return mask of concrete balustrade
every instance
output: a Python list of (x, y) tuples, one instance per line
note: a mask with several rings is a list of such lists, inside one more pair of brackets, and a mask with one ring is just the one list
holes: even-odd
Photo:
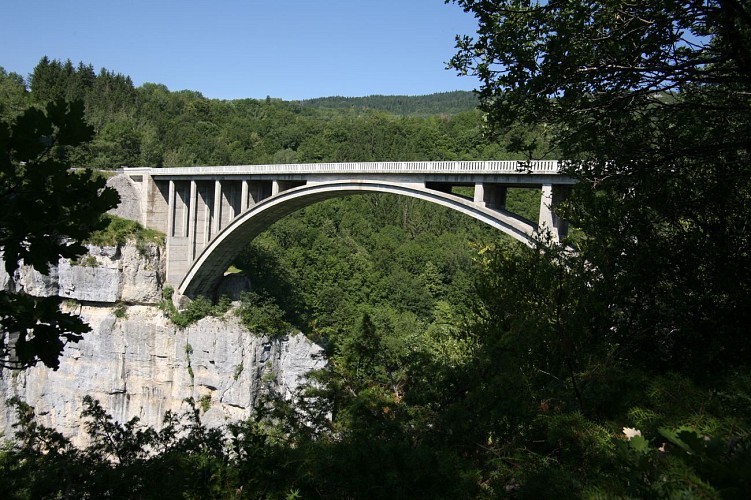
[[(359, 162), (337, 163), (293, 164), (223, 166), (209, 166), (177, 167), (162, 169), (154, 169), (166, 172), (159, 175), (182, 176), (207, 175), (290, 174), (315, 174), (330, 173), (334, 174), (349, 173), (361, 174), (394, 173), (423, 173), (430, 174), (453, 173), (543, 174), (559, 174), (560, 169), (559, 160), (528, 161), (502, 160), (500, 161), (424, 161), (402, 162)], [(126, 168), (126, 173), (153, 169)]]

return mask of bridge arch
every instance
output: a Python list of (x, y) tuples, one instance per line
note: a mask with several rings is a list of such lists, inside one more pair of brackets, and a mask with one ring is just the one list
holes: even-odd
[(335, 181), (311, 183), (281, 192), (260, 202), (237, 217), (215, 237), (193, 262), (178, 288), (180, 294), (190, 296), (210, 294), (223, 274), (246, 245), (276, 221), (304, 207), (327, 199), (371, 192), (394, 194), (425, 200), (457, 211), (481, 221), (529, 245), (537, 227), (534, 223), (508, 211), (482, 207), (461, 196), (425, 188), (423, 184), (411, 184), (364, 180), (360, 181)]

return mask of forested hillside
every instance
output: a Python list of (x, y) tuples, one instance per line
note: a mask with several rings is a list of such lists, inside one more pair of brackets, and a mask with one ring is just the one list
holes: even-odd
[(268, 98), (264, 100), (246, 99), (226, 101), (207, 99), (197, 92), (187, 90), (171, 92), (163, 85), (148, 83), (136, 88), (129, 77), (102, 68), (97, 74), (91, 65), (51, 60), (44, 57), (27, 78), (0, 70), (0, 117), (10, 119), (27, 106), (57, 99), (82, 100), (85, 104), (87, 122), (94, 126), (96, 135), (92, 142), (76, 151), (75, 160), (78, 166), (107, 169), (129, 166), (173, 166), (362, 161), (485, 159), (511, 159), (524, 157), (509, 155), (503, 147), (484, 141), (482, 121), (473, 94), (456, 92), (415, 97), (324, 98), (301, 102), (289, 102)]
[(451, 115), (476, 109), (479, 105), (479, 101), (474, 93), (465, 91), (454, 91), (422, 96), (394, 96), (374, 95), (363, 97), (343, 97), (339, 96), (310, 99), (298, 102), (303, 106), (319, 108), (340, 109), (380, 110), (399, 115), (412, 116)]
[[(50, 60), (44, 57), (27, 79), (0, 70), (0, 113), (9, 120), (25, 107), (59, 99), (84, 101), (86, 121), (95, 128), (94, 140), (71, 153), (76, 165), (108, 169), (122, 165), (175, 166), (179, 165), (461, 159), (500, 159), (512, 157), (502, 143), (487, 142), (475, 96), (465, 91), (414, 97), (374, 96), (359, 98), (322, 98), (299, 103), (272, 99), (210, 100), (193, 91), (169, 92), (164, 86), (148, 83), (136, 88), (129, 77), (102, 69), (97, 74), (91, 65)], [(235, 264), (251, 277), (255, 290), (275, 300), (289, 322), (310, 335), (325, 341), (331, 336), (348, 331), (366, 312), (376, 319), (423, 330), (434, 321), (436, 308), (464, 307), (472, 291), (472, 260), (477, 250), (502, 238), (498, 233), (470, 219), (425, 202), (383, 195), (367, 195), (325, 202), (293, 214), (256, 239), (245, 253)], [(535, 220), (540, 200), (532, 189), (512, 189), (509, 194), (509, 207)]]
[[(210, 100), (193, 91), (169, 92), (164, 86), (149, 83), (136, 88), (129, 77), (102, 69), (97, 74), (91, 65), (42, 59), (27, 79), (0, 71), (0, 88), (5, 89), (0, 109), (7, 120), (24, 107), (59, 99), (84, 101), (86, 121), (95, 128), (95, 139), (71, 154), (77, 165), (108, 169), (124, 165), (175, 166), (179, 165), (510, 158), (502, 144), (486, 142), (480, 113), (473, 93), (456, 92), (422, 96), (373, 96), (361, 98), (322, 98), (299, 103), (272, 99)], [(400, 335), (427, 328), (435, 319), (436, 308), (464, 307), (472, 293), (472, 260), (477, 250), (502, 238), (498, 233), (470, 219), (428, 203), (386, 195), (367, 195), (325, 202), (293, 214), (256, 239), (235, 264), (250, 276), (257, 292), (269, 296), (283, 311), (287, 322), (322, 341), (347, 331), (367, 312), (376, 320), (404, 326)], [(534, 220), (540, 206), (534, 190), (512, 189), (509, 195), (509, 207)]]
[[(504, 239), (497, 231), (467, 217), (422, 201), (386, 195), (361, 195), (315, 204), (286, 218), (255, 239), (234, 265), (250, 277), (254, 289), (238, 312), (249, 327), (281, 335), (296, 327), (326, 347), (330, 358), (358, 356), (360, 335), (371, 335), (389, 359), (386, 378), (397, 385), (394, 397), (406, 391), (406, 366), (416, 354), (433, 360), (446, 355), (463, 357), (461, 346), (452, 337), (464, 314), (472, 308), (477, 254)], [(88, 145), (71, 152), (76, 165), (108, 169), (124, 165), (174, 166), (178, 165), (301, 162), (467, 159), (524, 157), (509, 155), (501, 144), (487, 143), (474, 96), (466, 92), (417, 97), (374, 96), (358, 99), (323, 98), (302, 103), (268, 100), (211, 101), (192, 91), (171, 92), (157, 83), (134, 87), (130, 78), (103, 69), (96, 74), (91, 66), (43, 59), (27, 79), (0, 70), (0, 115), (10, 121), (25, 108), (59, 99), (84, 101), (86, 121), (94, 127), (95, 137)], [(537, 216), (539, 197), (533, 189), (514, 189), (509, 194), (509, 207), (533, 219)], [(199, 299), (185, 313), (169, 312), (175, 321), (188, 322), (212, 309)], [(35, 485), (42, 491), (56, 485), (42, 481)], [(370, 385), (366, 378), (356, 383)]]

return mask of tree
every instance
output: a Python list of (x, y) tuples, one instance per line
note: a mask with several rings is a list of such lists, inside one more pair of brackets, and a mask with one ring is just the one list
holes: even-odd
[[(59, 258), (76, 258), (88, 250), (81, 244), (93, 230), (100, 229), (107, 223), (99, 216), (120, 202), (116, 191), (105, 187), (105, 181), (88, 170), (78, 171), (69, 168), (69, 150), (92, 138), (93, 130), (83, 121), (83, 104), (55, 101), (47, 104), (45, 110), (30, 107), (13, 122), (0, 124), (0, 243), (6, 272), (11, 279), (21, 263), (29, 265), (42, 274), (48, 274), (50, 265), (55, 265)], [(41, 361), (48, 367), (56, 368), (65, 343), (78, 341), (89, 328), (78, 316), (61, 312), (59, 297), (35, 298), (10, 291), (0, 291), (0, 328), (4, 332), (0, 348), (0, 365), (15, 368), (29, 367)]]
[[(692, 108), (698, 98), (718, 97), (723, 111), (732, 113), (730, 122), (741, 121), (749, 106), (744, 91), (751, 81), (751, 60), (749, 56), (751, 13), (744, 3), (733, 0), (703, 2), (689, 1), (606, 2), (518, 1), (483, 2), (472, 0), (455, 0), (459, 5), (476, 16), (480, 25), (477, 39), (466, 37), (457, 40), (458, 51), (450, 65), (464, 73), (475, 73), (483, 83), (480, 94), (483, 109), (490, 114), (490, 123), (499, 129), (519, 120), (523, 123), (546, 123), (555, 126), (564, 154), (599, 154), (611, 158), (618, 154), (634, 159), (633, 147), (642, 154), (650, 150), (663, 150), (667, 145), (658, 141), (635, 142), (647, 134), (625, 127), (637, 124), (648, 126), (648, 132), (660, 130), (661, 124), (649, 121), (664, 114), (678, 115), (686, 111), (706, 113), (713, 111), (710, 107)], [(731, 149), (744, 144), (742, 136), (734, 142), (708, 140), (706, 145)], [(591, 136), (597, 130), (604, 136)]]
[(10, 120), (14, 118), (24, 110), (28, 105), (28, 92), (24, 80), (22, 76), (14, 72), (8, 73), (0, 66), (0, 120)]
[(34, 102), (41, 103), (64, 98), (65, 90), (67, 83), (63, 76), (62, 64), (57, 60), (50, 61), (48, 57), (44, 56), (35, 67), (29, 78), (29, 84), (31, 92), (31, 96)]
[(452, 65), (461, 71), (477, 74), (482, 82), (481, 101), (492, 125), (499, 130), (515, 120), (545, 126), (556, 146), (568, 159), (567, 172), (581, 180), (564, 214), (588, 235), (579, 247), (581, 257), (596, 265), (621, 318), (614, 327), (630, 345), (636, 341), (645, 363), (712, 374), (714, 370), (751, 363), (751, 352), (746, 341), (751, 283), (745, 270), (751, 269), (751, 242), (743, 228), (751, 213), (748, 202), (751, 197), (751, 93), (751, 11), (745, 3), (734, 1), (558, 2), (458, 0), (458, 4), (477, 16), (480, 26), (477, 39), (461, 38)]
[[(751, 243), (746, 226), (751, 213), (751, 11), (744, 1), (549, 2), (456, 0), (480, 23), (477, 38), (461, 37), (452, 67), (481, 78), (480, 102), (492, 131), (500, 135), (515, 121), (539, 127), (567, 160), (564, 171), (580, 180), (560, 213), (582, 232), (580, 237), (566, 242), (576, 248), (575, 254), (548, 247), (542, 254), (489, 259), (489, 274), (479, 295), (484, 308), (473, 326), (479, 342), (470, 390), (462, 405), (485, 404), (472, 428), (493, 437), (496, 455), (511, 458), (490, 474), (532, 497), (537, 486), (549, 495), (559, 485), (594, 496), (742, 495), (748, 492), (747, 465), (748, 433), (733, 425), (748, 425), (729, 401), (748, 399), (750, 390), (745, 375), (751, 362), (747, 325), (751, 320)], [(628, 442), (616, 429), (636, 425), (644, 431), (645, 439)], [(516, 385), (521, 389), (496, 402), (483, 395)], [(707, 451), (709, 442), (721, 443), (723, 466)], [(533, 150), (521, 140), (516, 149)], [(675, 440), (679, 428), (687, 440)], [(526, 279), (511, 278), (520, 271)]]

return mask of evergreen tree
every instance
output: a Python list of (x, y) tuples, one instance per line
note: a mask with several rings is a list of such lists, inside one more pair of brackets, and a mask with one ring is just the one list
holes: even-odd
[(25, 82), (22, 76), (14, 72), (8, 73), (0, 66), (0, 120), (8, 121), (12, 120), (28, 107), (29, 102), (29, 97)]

